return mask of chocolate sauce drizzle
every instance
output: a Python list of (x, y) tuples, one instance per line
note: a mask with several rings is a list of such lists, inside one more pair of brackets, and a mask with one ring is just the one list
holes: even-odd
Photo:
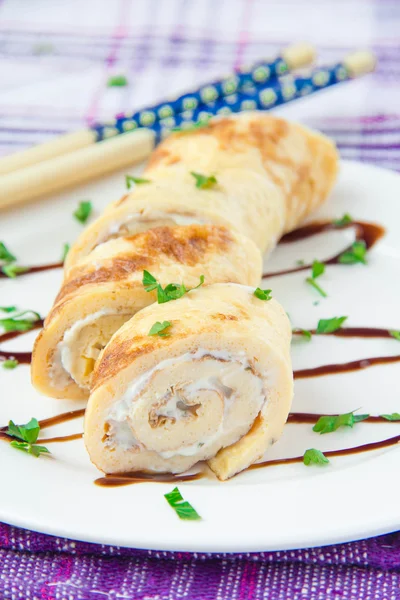
[[(20, 273), (16, 273), (16, 276), (19, 277), (34, 273), (51, 270), (55, 269), (62, 268), (64, 263), (62, 262), (58, 262), (56, 263), (50, 263), (48, 264), (24, 267), (24, 271)], [(7, 278), (8, 276), (0, 270), (0, 278)]]
[[(375, 245), (377, 241), (383, 237), (385, 230), (382, 226), (374, 223), (369, 223), (358, 221), (354, 221), (343, 225), (336, 225), (332, 222), (316, 222), (297, 229), (283, 236), (278, 244), (285, 244), (299, 241), (327, 231), (348, 229), (349, 228), (355, 228), (356, 240), (364, 240), (368, 251)], [(309, 270), (313, 266), (310, 264), (295, 267), (274, 272), (268, 272), (263, 274), (263, 278), (274, 277)], [(351, 248), (351, 246), (345, 248), (339, 253), (331, 258), (322, 262), (327, 265), (333, 265), (340, 264), (339, 259), (342, 254)]]

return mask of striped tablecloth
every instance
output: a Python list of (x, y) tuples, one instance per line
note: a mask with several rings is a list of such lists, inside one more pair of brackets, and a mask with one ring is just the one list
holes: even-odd
[[(332, 62), (357, 47), (372, 47), (379, 57), (379, 67), (375, 74), (281, 108), (278, 112), (318, 128), (335, 138), (342, 156), (400, 170), (400, 2), (394, 0), (133, 0), (0, 0), (0, 156), (100, 120), (106, 120), (119, 112), (141, 107), (228, 72), (235, 66), (273, 54), (286, 43), (306, 39), (318, 45), (322, 62)], [(314, 599), (400, 599), (400, 535), (394, 534), (360, 542), (326, 548), (259, 554), (218, 556), (129, 550), (78, 543), (28, 532), (0, 524), (0, 597), (7, 599), (113, 599), (170, 600)], [(107, 88), (107, 79), (117, 73), (128, 77), (127, 87)]]

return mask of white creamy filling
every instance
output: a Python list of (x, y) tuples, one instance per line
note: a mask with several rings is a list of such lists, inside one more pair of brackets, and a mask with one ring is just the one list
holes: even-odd
[(87, 326), (95, 322), (101, 317), (115, 313), (110, 309), (103, 309), (75, 322), (72, 327), (66, 330), (62, 339), (58, 344), (55, 351), (52, 365), (50, 371), (50, 376), (56, 387), (64, 387), (70, 383), (70, 378), (74, 379), (71, 373), (73, 366), (73, 358), (76, 353), (76, 349), (75, 345), (82, 329)]
[(162, 211), (144, 211), (141, 213), (133, 213), (128, 215), (122, 219), (113, 223), (108, 230), (107, 236), (117, 235), (120, 229), (123, 225), (129, 226), (130, 221), (140, 223), (161, 220), (170, 220), (174, 221), (176, 225), (206, 224), (208, 221), (205, 219), (197, 218), (172, 212), (170, 213)]
[[(166, 359), (134, 380), (128, 387), (122, 397), (118, 399), (110, 411), (106, 419), (108, 423), (112, 423), (112, 435), (114, 443), (122, 448), (132, 447), (139, 444), (132, 431), (129, 436), (127, 427), (128, 417), (134, 420), (135, 411), (139, 409), (139, 402), (141, 392), (155, 372), (170, 368), (178, 363), (182, 363), (200, 359), (206, 356), (226, 361), (230, 363), (235, 362), (240, 364), (243, 370), (250, 366), (244, 351), (233, 355), (226, 350), (217, 351), (200, 348), (195, 352), (188, 352), (176, 358)], [(224, 418), (217, 431), (202, 440), (191, 445), (182, 447), (177, 450), (160, 452), (160, 456), (167, 459), (177, 455), (186, 456), (192, 456), (212, 445), (224, 432), (224, 421), (232, 403), (237, 399), (233, 389), (225, 385), (215, 377), (205, 377), (187, 385), (185, 389), (185, 396), (189, 397), (202, 389), (215, 391), (224, 397)], [(178, 405), (176, 395), (172, 397), (159, 413), (165, 416), (176, 419), (182, 418), (185, 412)], [(260, 411), (265, 400), (262, 381), (259, 377), (258, 396), (255, 400)]]

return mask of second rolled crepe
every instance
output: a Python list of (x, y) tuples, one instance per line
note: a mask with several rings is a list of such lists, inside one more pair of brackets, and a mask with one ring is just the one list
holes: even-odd
[(232, 282), (257, 285), (261, 276), (261, 256), (253, 242), (241, 235), (213, 225), (192, 225), (184, 227), (160, 227), (132, 236), (110, 240), (99, 246), (87, 257), (70, 270), (34, 346), (32, 369), (32, 380), (35, 387), (44, 394), (57, 398), (83, 399), (88, 396), (91, 376), (95, 363), (104, 347), (117, 329), (135, 313), (156, 300), (156, 291), (146, 292), (142, 282), (144, 270), (148, 271), (164, 287), (172, 283), (183, 284), (189, 289), (197, 286), (202, 275), (206, 285), (216, 282)]
[[(124, 236), (162, 225), (183, 225), (193, 223), (214, 223), (238, 231), (252, 239), (262, 252), (271, 250), (284, 233), (294, 228), (326, 199), (336, 178), (338, 158), (334, 144), (325, 136), (294, 123), (259, 112), (250, 112), (227, 118), (213, 120), (208, 126), (189, 132), (172, 134), (153, 153), (144, 173), (145, 183), (136, 186), (134, 190), (109, 206), (101, 217), (89, 226), (70, 250), (66, 263), (66, 271), (95, 247), (113, 237)], [(193, 173), (215, 178), (215, 183), (202, 188), (196, 187), (196, 178)]]
[[(285, 311), (275, 300), (264, 301), (254, 296), (254, 288), (232, 284), (216, 284), (190, 292), (180, 299), (164, 304), (154, 304), (140, 311), (113, 336), (96, 366), (92, 381), (92, 391), (86, 411), (84, 440), (91, 459), (97, 467), (106, 473), (141, 471), (181, 473), (201, 460), (208, 460), (211, 468), (221, 480), (227, 479), (261, 458), (270, 445), (280, 437), (289, 412), (293, 391), (293, 379), (290, 356), (291, 327)], [(154, 322), (169, 322), (168, 335), (161, 337), (149, 335)]]

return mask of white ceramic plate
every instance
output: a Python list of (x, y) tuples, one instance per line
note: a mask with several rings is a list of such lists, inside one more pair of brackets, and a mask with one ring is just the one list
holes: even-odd
[[(306, 547), (356, 539), (400, 529), (399, 478), (400, 448), (396, 448), (331, 459), (331, 464), (323, 468), (295, 464), (248, 471), (225, 483), (206, 479), (178, 485), (181, 491), (203, 517), (201, 522), (180, 521), (163, 497), (174, 485), (147, 483), (119, 488), (100, 488), (92, 483), (99, 475), (80, 441), (51, 445), (54, 459), (29, 457), (0, 441), (1, 486), (0, 513), (1, 521), (42, 532), (82, 540), (135, 547), (168, 550), (242, 552)], [(393, 173), (345, 161), (335, 192), (316, 217), (334, 218), (350, 212), (354, 219), (375, 221), (387, 227), (387, 235), (371, 250), (368, 266), (330, 266), (320, 281), (330, 296), (324, 300), (304, 282), (305, 272), (267, 280), (276, 298), (283, 303), (295, 327), (314, 328), (320, 318), (349, 315), (348, 325), (399, 329), (400, 276), (400, 177)], [(22, 265), (59, 260), (63, 243), (74, 240), (82, 227), (71, 217), (78, 200), (92, 198), (97, 211), (124, 192), (123, 173), (69, 193), (1, 215), (0, 237), (17, 256)], [(293, 411), (340, 413), (359, 408), (372, 414), (400, 412), (399, 380), (400, 364), (391, 364), (346, 374), (296, 381)], [(34, 416), (39, 419), (83, 406), (71, 401), (59, 401), (42, 397), (31, 388), (28, 366), (20, 366), (11, 372), (0, 368), (0, 425), (11, 419), (22, 424)], [(302, 455), (306, 448), (335, 449), (383, 439), (400, 433), (400, 424), (364, 424), (324, 436), (313, 433), (310, 425), (287, 425), (282, 439), (275, 445), (267, 458)], [(293, 361), (295, 369), (382, 355), (400, 354), (400, 342), (381, 339), (370, 340), (320, 337), (309, 343), (293, 342)], [(61, 283), (61, 271), (53, 271), (0, 282), (0, 305), (14, 304), (46, 314)], [(345, 230), (280, 247), (268, 262), (268, 271), (293, 265), (297, 259), (324, 259), (348, 245), (353, 232)], [(61, 435), (82, 430), (82, 422), (74, 421), (43, 432), (45, 436)], [(3, 345), (3, 349), (29, 350), (36, 334), (32, 333)]]

